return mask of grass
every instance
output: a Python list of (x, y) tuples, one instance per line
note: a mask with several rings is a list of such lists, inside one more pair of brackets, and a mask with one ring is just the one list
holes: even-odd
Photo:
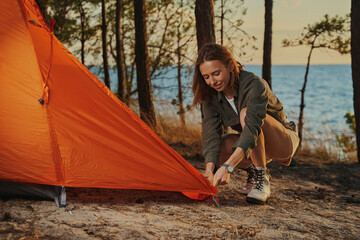
[(193, 122), (191, 123), (186, 123), (186, 127), (182, 127), (179, 120), (172, 115), (158, 115), (157, 118), (157, 134), (167, 143), (176, 150), (179, 154), (183, 156), (194, 157), (198, 157), (202, 158), (201, 155), (202, 150), (202, 145), (201, 126)]
[(324, 122), (322, 125), (322, 129), (320, 129), (315, 132), (305, 129), (303, 135), (305, 138), (303, 141), (302, 147), (298, 149), (298, 153), (306, 155), (315, 157), (325, 161), (338, 162), (357, 162), (356, 151), (344, 152), (336, 138), (337, 135), (341, 135), (342, 133), (348, 136), (350, 133), (346, 130), (336, 130), (329, 128)]

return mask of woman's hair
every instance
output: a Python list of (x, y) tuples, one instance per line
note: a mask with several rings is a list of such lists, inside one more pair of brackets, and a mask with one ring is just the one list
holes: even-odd
[(218, 60), (223, 63), (226, 67), (232, 62), (235, 70), (231, 73), (234, 74), (234, 78), (231, 77), (229, 84), (232, 87), (236, 88), (239, 78), (240, 69), (242, 69), (242, 65), (235, 60), (229, 50), (223, 46), (216, 44), (207, 44), (202, 47), (199, 51), (198, 57), (195, 64), (192, 89), (194, 95), (193, 104), (195, 106), (206, 102), (210, 102), (211, 98), (216, 91), (208, 85), (206, 83), (200, 71), (199, 67), (204, 61)]

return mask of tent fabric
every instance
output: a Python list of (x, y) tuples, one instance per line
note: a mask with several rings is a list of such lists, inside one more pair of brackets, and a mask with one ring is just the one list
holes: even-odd
[[(0, 175), (0, 181), (12, 181), (60, 186), (129, 189), (142, 189), (185, 192), (188, 197), (200, 199), (207, 195), (215, 195), (217, 191), (206, 178), (157, 136), (138, 116), (115, 96), (112, 92), (57, 40), (44, 20), (34, 0), (0, 1), (2, 12), (0, 16)], [(44, 105), (38, 102), (43, 95), (45, 100)]]

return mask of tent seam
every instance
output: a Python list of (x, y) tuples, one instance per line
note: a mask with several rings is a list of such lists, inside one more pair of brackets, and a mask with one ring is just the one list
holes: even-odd
[[(51, 112), (49, 109), (48, 105), (46, 103), (45, 109), (47, 117), (46, 117), (48, 124), (50, 136), (50, 144), (52, 151), (53, 158), (57, 180), (60, 184), (61, 186), (64, 182), (64, 170), (62, 162), (62, 159), (57, 139), (55, 127), (54, 128)], [(39, 64), (38, 56), (37, 56), (35, 47), (33, 37), (29, 29), (29, 25), (28, 18), (26, 11), (26, 8), (24, 4), (24, 1), (18, 0), (19, 3), (22, 8), (22, 13), (27, 27), (31, 42), (33, 42), (32, 47), (34, 51), (37, 62), (38, 69), (41, 76), (42, 82), (41, 81), (39, 85), (44, 84), (44, 80), (42, 72), (40, 67)], [(40, 26), (43, 28), (48, 32), (47, 28)], [(38, 8), (37, 4), (35, 3), (37, 8)], [(41, 17), (43, 18), (42, 14)]]

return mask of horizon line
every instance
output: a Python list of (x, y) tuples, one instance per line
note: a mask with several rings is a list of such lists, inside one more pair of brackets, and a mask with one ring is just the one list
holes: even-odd
[[(351, 67), (351, 63), (333, 64), (335, 63), (324, 64), (326, 63), (322, 64), (321, 63), (319, 64), (311, 64), (308, 66), (327, 66), (344, 65), (350, 65)], [(270, 66), (305, 66), (308, 64), (273, 64)], [(262, 64), (244, 64), (242, 65), (249, 66), (262, 66)]]

